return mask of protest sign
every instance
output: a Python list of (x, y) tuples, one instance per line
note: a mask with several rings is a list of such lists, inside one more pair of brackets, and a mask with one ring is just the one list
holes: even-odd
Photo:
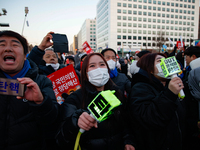
[[(185, 45), (183, 41), (181, 45), (181, 41), (177, 41), (176, 47), (178, 48), (176, 49), (181, 49), (179, 48), (184, 47), (184, 46)], [(183, 43), (183, 47), (182, 45)]]
[(65, 101), (64, 100), (61, 95), (63, 94), (61, 93), (67, 93), (69, 95), (73, 92), (80, 88), (80, 83), (75, 71), (73, 65), (69, 65), (47, 76), (52, 82), (53, 85), (53, 89), (58, 103), (61, 104)]
[(0, 78), (0, 94), (6, 95), (19, 96), (23, 96), (24, 94), (24, 84), (21, 84), (18, 80), (14, 79)]
[(91, 47), (89, 45), (87, 41), (85, 41), (82, 46), (85, 51), (87, 54), (92, 53), (93, 53), (93, 51)]
[[(166, 77), (170, 76), (171, 78), (171, 79), (175, 77), (177, 77), (177, 73), (181, 72), (180, 66), (179, 65), (175, 57), (176, 56), (171, 56), (173, 57), (163, 58), (161, 60), (160, 66), (162, 70), (165, 77)], [(179, 97), (179, 98), (183, 99), (185, 96), (185, 95), (182, 89), (181, 89), (178, 95)]]

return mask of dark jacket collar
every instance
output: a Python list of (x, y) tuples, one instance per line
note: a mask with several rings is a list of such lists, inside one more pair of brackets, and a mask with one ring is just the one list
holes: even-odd
[[(26, 73), (25, 77), (29, 77), (33, 79), (34, 78), (35, 78), (38, 73), (38, 69), (36, 64), (32, 61), (29, 59), (28, 59), (30, 63), (31, 69), (28, 69), (30, 70)], [(1, 69), (0, 71), (0, 77), (6, 78), (6, 77), (3, 73)]]
[[(141, 69), (140, 69), (138, 73), (134, 74), (133, 78), (132, 76), (132, 81), (131, 86), (135, 85), (136, 83), (140, 83), (140, 82), (149, 84), (159, 91), (161, 91), (165, 88), (161, 82), (153, 75), (151, 74), (150, 78), (148, 74), (145, 70)], [(166, 85), (168, 85), (167, 83)]]

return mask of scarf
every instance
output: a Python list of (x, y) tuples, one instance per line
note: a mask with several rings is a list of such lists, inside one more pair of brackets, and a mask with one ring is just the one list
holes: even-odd
[(117, 76), (118, 74), (117, 68), (115, 66), (115, 69), (110, 71), (110, 78), (113, 78)]
[(29, 69), (31, 69), (31, 67), (29, 61), (27, 59), (24, 61), (24, 65), (22, 69), (19, 73), (12, 77), (7, 74), (4, 72), (3, 72), (6, 77), (10, 79), (14, 79), (21, 78), (25, 76)]

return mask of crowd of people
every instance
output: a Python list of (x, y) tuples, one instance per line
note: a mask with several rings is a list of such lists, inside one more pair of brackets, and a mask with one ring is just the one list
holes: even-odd
[[(48, 32), (39, 45), (34, 47), (28, 54), (28, 43), (26, 39), (15, 31), (0, 31), (0, 78), (11, 79), (17, 80), (20, 84), (25, 85), (24, 96), (18, 96), (3, 93), (2, 88), (9, 86), (0, 81), (0, 149), (4, 150), (63, 150), (73, 150), (79, 129), (85, 130), (80, 139), (79, 144), (79, 149), (86, 150), (200, 150), (200, 144), (200, 46), (191, 46), (187, 48), (182, 47), (179, 53), (176, 45), (171, 53), (152, 52), (147, 50), (143, 50), (136, 54), (132, 55), (128, 55), (124, 58), (120, 58), (114, 49), (110, 48), (103, 49), (100, 54), (96, 52), (88, 54), (82, 50), (73, 55), (69, 53), (65, 55), (54, 51), (52, 42), (51, 41), (53, 32)], [(74, 70), (77, 75), (82, 87), (70, 94), (62, 93), (64, 103), (58, 104), (53, 90), (53, 86), (51, 80), (47, 76), (69, 65), (73, 65)], [(118, 98), (121, 103), (114, 111), (110, 117), (100, 123), (89, 114), (88, 106), (99, 93), (108, 90), (115, 91), (114, 95)], [(180, 67), (181, 71), (177, 77), (171, 78), (165, 77), (159, 67), (161, 59), (175, 56)], [(185, 96), (182, 100), (178, 95), (181, 90), (185, 92)]]

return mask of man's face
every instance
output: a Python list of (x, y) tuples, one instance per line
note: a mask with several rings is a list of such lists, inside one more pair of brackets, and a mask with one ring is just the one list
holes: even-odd
[(0, 69), (4, 72), (10, 75), (11, 76), (13, 76), (20, 72), (22, 70), (24, 63), (25, 59), (26, 61), (26, 56), (25, 56), (23, 47), (21, 43), (17, 38), (13, 37), (6, 36), (2, 36), (1, 38), (0, 36)]
[(193, 55), (190, 57), (189, 55), (185, 55), (186, 57), (185, 56), (186, 61), (186, 65), (189, 66), (191, 61), (195, 59), (197, 58), (195, 57), (197, 56)]
[(58, 59), (54, 51), (50, 50), (46, 50), (44, 56), (43, 55), (43, 59), (46, 63), (53, 64), (54, 64), (58, 63)]
[(104, 53), (104, 57), (106, 61), (108, 61), (112, 59), (112, 60), (116, 62), (116, 57), (114, 52), (109, 50), (105, 52)]
[(74, 68), (75, 65), (73, 60), (69, 59), (69, 64), (72, 64)]

